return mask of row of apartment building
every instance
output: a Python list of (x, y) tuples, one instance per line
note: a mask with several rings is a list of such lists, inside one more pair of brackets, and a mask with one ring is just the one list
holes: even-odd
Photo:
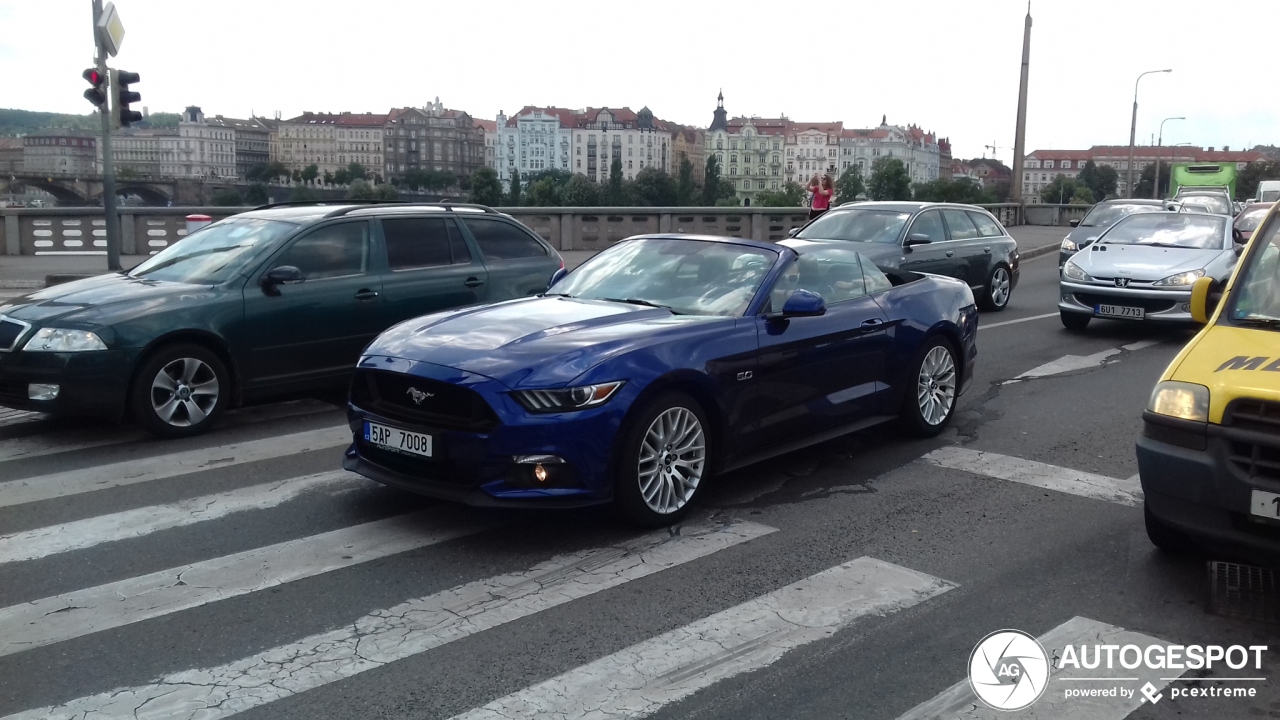
[[(846, 128), (843, 122), (803, 122), (786, 118), (728, 117), (721, 92), (708, 129), (658, 119), (650, 109), (527, 107), (510, 116), (500, 111), (495, 120), (477, 120), (464, 111), (445, 108), (438, 98), (425, 106), (392, 109), (389, 113), (305, 113), (290, 119), (207, 117), (198, 106), (187, 107), (176, 128), (128, 128), (112, 134), (112, 153), (119, 170), (142, 176), (218, 178), (244, 178), (251, 167), (276, 160), (292, 171), (315, 165), (322, 177), (355, 162), (388, 181), (416, 170), (448, 171), (463, 177), (484, 166), (492, 167), (506, 183), (517, 170), (524, 177), (549, 168), (579, 173), (596, 182), (607, 181), (613, 160), (617, 159), (627, 180), (649, 167), (675, 175), (684, 159), (691, 161), (696, 182), (703, 183), (707, 156), (716, 156), (722, 177), (731, 181), (744, 201), (790, 181), (805, 184), (813, 174), (839, 175), (855, 167), (866, 173), (875, 160), (884, 156), (900, 158), (916, 183), (950, 176), (950, 142), (914, 125), (889, 125), (885, 117), (876, 128)], [(26, 171), (63, 175), (96, 175), (101, 165), (101, 151), (92, 133), (58, 129), (23, 137), (22, 162)]]
[[(1022, 182), (1024, 195), (1037, 194), (1060, 176), (1075, 178), (1090, 160), (1097, 166), (1107, 165), (1116, 169), (1119, 175), (1117, 194), (1123, 197), (1127, 195), (1127, 179), (1129, 167), (1129, 146), (1096, 145), (1087, 150), (1037, 150), (1025, 156)], [(1138, 146), (1134, 148), (1133, 163), (1135, 184), (1144, 169), (1158, 160), (1166, 173), (1170, 163), (1192, 162), (1211, 163), (1235, 163), (1238, 170), (1243, 170), (1250, 163), (1269, 160), (1267, 156), (1257, 151), (1233, 151), (1225, 145), (1222, 149), (1177, 145), (1173, 146)]]

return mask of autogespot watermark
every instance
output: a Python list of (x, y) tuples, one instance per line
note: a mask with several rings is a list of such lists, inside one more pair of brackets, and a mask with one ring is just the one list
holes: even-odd
[[(1020, 630), (1007, 629), (994, 632), (981, 639), (970, 655), (968, 677), (971, 688), (981, 701), (994, 710), (1011, 711), (1023, 710), (1037, 702), (1047, 691), (1066, 700), (1105, 698), (1156, 704), (1167, 696), (1171, 701), (1186, 698), (1251, 698), (1257, 696), (1257, 683), (1265, 681), (1266, 677), (1243, 676), (1183, 677), (1175, 671), (1227, 669), (1231, 671), (1262, 670), (1262, 657), (1269, 647), (1262, 645), (1243, 645), (1097, 644), (1067, 645), (1049, 654), (1036, 638)], [(1229, 684), (1225, 686), (1191, 687), (1176, 685), (1187, 680)], [(1050, 689), (1050, 681), (1061, 681), (1064, 685)], [(1138, 670), (1144, 677), (1132, 676), (1125, 672)]]

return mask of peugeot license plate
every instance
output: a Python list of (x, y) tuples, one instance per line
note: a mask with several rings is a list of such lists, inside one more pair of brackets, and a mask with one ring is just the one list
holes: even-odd
[(1252, 515), (1266, 518), (1274, 520), (1280, 520), (1280, 494), (1272, 493), (1254, 489), (1251, 493), (1251, 502), (1250, 511)]
[(432, 436), (428, 434), (408, 431), (393, 427), (383, 425), (369, 421), (364, 421), (363, 438), (366, 442), (382, 448), (425, 457), (432, 457)]
[(1095, 306), (1095, 313), (1100, 316), (1134, 319), (1144, 319), (1145, 313), (1144, 308), (1138, 307), (1121, 306), (1104, 304)]

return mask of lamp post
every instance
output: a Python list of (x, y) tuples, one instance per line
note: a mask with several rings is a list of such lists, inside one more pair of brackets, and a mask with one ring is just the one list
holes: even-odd
[(1159, 199), (1160, 161), (1160, 149), (1162, 145), (1162, 141), (1163, 127), (1164, 123), (1170, 120), (1185, 120), (1185, 117), (1172, 117), (1162, 120), (1160, 125), (1156, 153), (1155, 176), (1153, 184), (1153, 199)]
[(1137, 99), (1138, 85), (1141, 78), (1148, 74), (1159, 73), (1170, 73), (1173, 69), (1164, 69), (1162, 70), (1148, 71), (1141, 73), (1135, 81), (1135, 89), (1131, 123), (1131, 128), (1126, 188), (1126, 197), (1132, 198), (1134, 194), (1133, 177), (1134, 151), (1136, 132), (1136, 116), (1138, 104)]

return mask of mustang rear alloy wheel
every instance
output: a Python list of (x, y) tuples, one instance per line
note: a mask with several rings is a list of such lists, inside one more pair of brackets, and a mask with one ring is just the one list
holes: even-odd
[(228, 374), (222, 361), (212, 352), (202, 346), (182, 344), (162, 348), (146, 360), (134, 378), (131, 401), (134, 419), (148, 431), (163, 437), (185, 437), (199, 434), (208, 429), (227, 403), (230, 386)]
[(698, 402), (682, 393), (668, 393), (658, 398), (632, 419), (625, 432), (622, 455), (619, 460), (615, 497), (621, 511), (632, 521), (645, 526), (659, 526), (673, 523), (685, 514), (707, 475), (707, 423)]
[(934, 337), (925, 343), (914, 371), (907, 379), (907, 388), (904, 394), (901, 418), (906, 429), (914, 434), (927, 437), (939, 434), (951, 419), (959, 390), (958, 383), (959, 379), (955, 358), (949, 344), (941, 337)]

